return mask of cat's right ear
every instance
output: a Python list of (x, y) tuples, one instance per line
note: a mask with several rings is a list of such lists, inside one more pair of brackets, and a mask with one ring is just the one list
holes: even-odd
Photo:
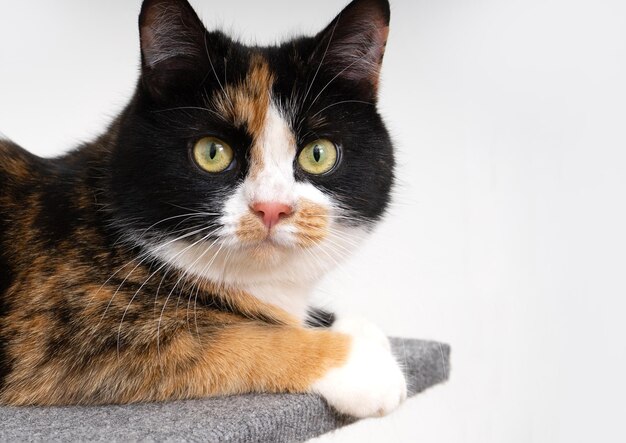
[(188, 80), (192, 80), (197, 76), (193, 75), (205, 68), (207, 57), (207, 30), (189, 3), (185, 0), (145, 0), (142, 5), (139, 22), (142, 62), (142, 82), (151, 95), (158, 97), (163, 95), (174, 83), (174, 79), (184, 77)]

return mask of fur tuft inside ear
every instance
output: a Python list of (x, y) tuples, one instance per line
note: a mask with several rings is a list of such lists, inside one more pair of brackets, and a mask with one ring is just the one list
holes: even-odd
[(148, 69), (154, 69), (165, 62), (176, 60), (183, 62), (190, 59), (199, 58), (204, 50), (204, 38), (206, 31), (204, 26), (191, 6), (186, 0), (144, 0), (139, 21), (143, 66)]
[(375, 96), (377, 92), (381, 68), (389, 31), (390, 9), (388, 0), (353, 0), (318, 36), (318, 45), (313, 59), (322, 64), (340, 77), (353, 81), (370, 93)]

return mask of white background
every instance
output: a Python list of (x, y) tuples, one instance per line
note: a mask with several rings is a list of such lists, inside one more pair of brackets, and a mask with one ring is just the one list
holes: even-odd
[[(626, 367), (626, 234), (626, 3), (621, 1), (496, 0), (395, 0), (380, 105), (397, 143), (400, 170), (395, 203), (386, 222), (353, 260), (323, 284), (323, 296), (378, 322), (389, 334), (436, 339), (453, 344), (452, 381), (411, 400), (393, 416), (361, 423), (320, 441), (363, 442), (626, 442), (624, 403)], [(136, 18), (140, 1), (0, 0), (0, 131), (37, 154), (51, 156), (99, 133), (131, 95), (138, 70)], [(320, 29), (344, 6), (344, 0), (193, 1), (209, 26), (219, 25), (247, 39), (254, 37), (261, 43)]]

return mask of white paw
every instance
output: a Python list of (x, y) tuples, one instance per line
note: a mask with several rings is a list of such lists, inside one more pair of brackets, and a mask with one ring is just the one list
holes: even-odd
[[(393, 411), (406, 399), (407, 393), (405, 377), (398, 364), (388, 348), (389, 344), (386, 336), (382, 341), (378, 328), (374, 327), (357, 328), (357, 334), (350, 333), (352, 340), (351, 347), (347, 360), (344, 365), (330, 370), (327, 374), (312, 385), (312, 391), (320, 394), (327, 400), (329, 404), (342, 413), (361, 418), (383, 416)], [(348, 323), (339, 323), (333, 329), (343, 332), (342, 327), (348, 327)], [(349, 326), (356, 326), (355, 322)]]

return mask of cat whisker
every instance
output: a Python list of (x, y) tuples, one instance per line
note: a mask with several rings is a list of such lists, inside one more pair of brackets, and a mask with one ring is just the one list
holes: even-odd
[(142, 237), (148, 232), (152, 229), (153, 229), (157, 226), (168, 221), (169, 221), (181, 218), (186, 218), (182, 222), (177, 225), (178, 226), (186, 221), (191, 218), (194, 218), (202, 216), (207, 214), (195, 213), (191, 213), (193, 214), (184, 214), (171, 217), (161, 220), (160, 221), (155, 223), (141, 232), (138, 236)]
[[(186, 267), (187, 268), (180, 276), (170, 291), (161, 310), (161, 312), (157, 326), (157, 352), (160, 357), (160, 334), (162, 321), (165, 310), (168, 302), (173, 292), (176, 288), (182, 279), (188, 274), (189, 270), (193, 268), (198, 261), (206, 254), (215, 243), (219, 241), (219, 237), (208, 247), (205, 250), (191, 265)], [(209, 238), (211, 234), (209, 234), (191, 245), (187, 248), (190, 248), (202, 242)]]
[(335, 226), (339, 226), (336, 223), (327, 227), (328, 231), (334, 233), (339, 237), (348, 239), (354, 241), (359, 245), (363, 239), (364, 233), (352, 232), (345, 230), (340, 230)]
[(346, 251), (346, 255), (351, 255), (354, 253), (354, 249), (360, 247), (360, 244), (337, 235), (333, 233), (329, 233), (330, 238), (328, 240), (334, 239), (338, 243), (338, 247), (340, 247)]
[[(200, 341), (200, 337), (199, 330), (197, 320), (197, 302), (200, 289), (200, 285), (199, 280), (196, 284), (196, 288), (195, 295), (191, 292), (189, 297), (187, 311), (187, 322), (189, 326), (189, 309), (192, 295), (194, 299), (194, 320), (196, 331), (197, 336)], [(222, 245), (214, 255), (212, 259), (204, 266), (200, 274), (204, 276), (218, 255), (221, 249)], [(229, 249), (226, 256), (224, 260), (223, 269), (222, 273), (225, 271), (228, 260), (232, 252), (232, 249)]]
[[(197, 301), (200, 290), (200, 282), (198, 279), (197, 287), (194, 298), (194, 319), (196, 330), (197, 337), (200, 339), (200, 337), (197, 320)], [(204, 275), (213, 264), (216, 259), (220, 253), (224, 245), (223, 243), (222, 243), (209, 262), (204, 266), (200, 275)], [(230, 251), (228, 251), (227, 258), (230, 253)], [(189, 301), (192, 299), (190, 294)], [(207, 247), (207, 252), (209, 249)]]
[[(329, 252), (324, 249), (324, 246), (328, 247), (332, 251), (336, 252), (341, 258), (345, 258), (349, 255), (336, 249), (332, 248), (332, 241), (325, 239), (327, 240), (316, 244), (317, 248), (315, 249), (323, 253), (335, 264), (336, 268), (340, 270), (347, 275), (347, 274), (341, 265), (336, 258), (332, 256)], [(316, 239), (307, 234), (303, 234), (305, 238), (306, 238), (312, 241)]]
[(174, 207), (188, 211), (189, 211), (193, 214), (211, 216), (218, 216), (223, 215), (220, 213), (206, 212), (198, 209), (194, 209), (185, 207), (174, 203), (168, 202), (164, 202), (164, 203)]
[[(337, 253), (341, 259), (345, 258), (351, 255), (352, 251), (343, 246), (327, 237), (322, 243), (321, 250), (325, 246), (329, 248), (333, 252)], [(333, 258), (333, 259), (338, 266), (339, 262)]]
[[(331, 231), (327, 233), (333, 238), (337, 239), (337, 241), (341, 241), (346, 243), (350, 246), (354, 247), (358, 247), (360, 245), (354, 241), (350, 239), (345, 238), (344, 236), (340, 235), (335, 232)], [(337, 243), (337, 245), (346, 250), (347, 253), (350, 254), (353, 252), (341, 244)]]
[(343, 219), (356, 221), (357, 219), (356, 217), (343, 215), (334, 214), (322, 213), (307, 213), (307, 216), (312, 217), (316, 217), (332, 219)]
[(206, 112), (213, 114), (217, 116), (221, 119), (223, 119), (223, 116), (217, 112), (211, 109), (205, 107), (191, 106), (185, 106), (181, 107), (178, 107), (159, 110), (153, 111), (151, 112), (157, 113), (170, 112), (174, 111), (189, 110), (194, 110)]
[(224, 85), (226, 85), (228, 84), (227, 77), (227, 67), (228, 59), (225, 57), (223, 57), (224, 69)]
[(205, 52), (210, 65), (212, 71), (221, 89), (223, 94), (230, 104), (232, 109), (234, 109), (234, 105), (230, 97), (227, 93), (225, 88), (218, 76), (213, 63), (209, 52), (208, 43), (208, 39), (205, 34), (204, 42)]
[[(123, 269), (135, 261), (150, 254), (147, 250), (138, 256), (130, 260), (111, 275), (100, 287), (92, 297), (92, 300), (106, 284), (116, 275)], [(187, 228), (182, 230), (170, 232), (169, 235), (177, 233), (186, 231), (189, 229), (195, 229), (200, 226), (195, 226), (197, 227)], [(135, 242), (129, 242), (132, 244), (124, 250), (127, 252), (131, 250), (137, 246)], [(193, 232), (189, 234), (194, 234)]]
[(303, 98), (302, 103), (305, 103), (318, 75), (321, 68), (323, 64), (331, 44), (334, 36), (335, 32), (340, 20), (341, 14), (339, 14), (333, 27), (326, 47), (323, 55), (317, 69), (311, 82)]
[(351, 103), (362, 104), (368, 105), (375, 106), (375, 103), (357, 100), (346, 100), (338, 102), (337, 102), (325, 107), (310, 117), (308, 118), (313, 119), (328, 109), (338, 105)]
[(320, 258), (315, 255), (311, 250), (311, 248), (300, 245), (298, 245), (298, 246), (300, 250), (305, 252), (314, 260), (316, 264), (315, 266), (320, 268), (321, 270), (324, 266), (324, 265)]
[[(109, 301), (105, 310), (101, 317), (99, 322), (98, 327), (106, 315), (117, 294), (121, 288), (125, 283), (133, 272), (139, 268), (146, 260), (153, 255), (147, 252), (143, 254), (144, 258), (130, 271), (119, 285)], [(170, 244), (190, 236), (195, 235), (209, 228), (210, 227), (205, 227), (194, 232), (189, 233), (183, 236), (180, 236), (158, 246), (153, 252), (157, 251)], [(137, 259), (133, 259), (128, 263), (131, 263)], [(104, 287), (106, 283), (101, 286), (101, 288)], [(107, 281), (109, 281), (111, 277)], [(97, 293), (93, 296), (97, 295)]]
[[(145, 280), (136, 291), (131, 298), (122, 316), (118, 330), (117, 343), (117, 355), (119, 360), (120, 350), (120, 339), (122, 327), (125, 318), (130, 307), (137, 296), (148, 282), (159, 272), (168, 264), (165, 263), (158, 267), (156, 271), (152, 272)], [(192, 244), (175, 255), (174, 258), (179, 256), (192, 246)], [(211, 235), (212, 233), (207, 234)]]
[[(166, 263), (167, 268), (161, 279), (155, 295), (155, 311), (154, 309), (155, 321), (156, 319), (156, 311), (158, 300), (158, 295), (165, 279), (171, 270), (175, 269), (171, 263)], [(167, 297), (163, 306), (159, 319), (157, 329), (157, 353), (159, 357), (159, 361), (161, 361), (160, 356), (160, 326), (163, 314), (168, 302), (171, 295), (171, 291)], [(199, 240), (193, 244), (188, 245), (188, 246), (174, 256), (174, 259), (178, 257), (181, 254), (185, 252), (196, 244), (208, 238), (218, 230), (215, 230)], [(175, 289), (175, 286), (172, 288)]]
[(357, 59), (351, 63), (343, 69), (336, 74), (325, 86), (321, 89), (317, 95), (313, 100), (305, 113), (305, 114), (309, 112), (312, 107), (323, 93), (330, 85), (330, 84), (338, 78), (346, 71), (352, 67), (355, 64), (361, 60)]

